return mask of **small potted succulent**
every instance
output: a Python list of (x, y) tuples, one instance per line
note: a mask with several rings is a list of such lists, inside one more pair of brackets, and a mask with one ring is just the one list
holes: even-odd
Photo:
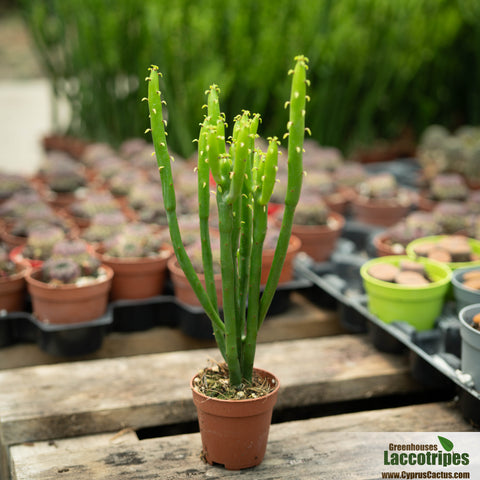
[(476, 390), (480, 392), (480, 302), (463, 307), (459, 313), (461, 341), (461, 371), (471, 376)]
[(18, 311), (22, 311), (25, 303), (25, 275), (28, 266), (15, 264), (9, 257), (9, 252), (7, 248), (4, 244), (0, 243), (0, 312), (4, 311), (9, 312)]
[(429, 183), (428, 188), (419, 193), (418, 202), (419, 209), (430, 211), (434, 209), (438, 202), (452, 201), (455, 202), (462, 202), (466, 200), (469, 194), (469, 189), (462, 175), (455, 172), (450, 172), (446, 173), (441, 173), (432, 178)]
[[(297, 206), (293, 219), (292, 234), (301, 241), (300, 250), (306, 253), (316, 262), (322, 262), (328, 260), (335, 248), (345, 223), (345, 218), (339, 213), (331, 209), (324, 200), (322, 196), (310, 194), (303, 190)], [(276, 217), (276, 224), (281, 226), (282, 211)]]
[[(257, 333), (263, 322), (275, 292), (289, 244), (295, 209), (300, 195), (303, 173), (302, 157), (305, 122), (307, 60), (302, 56), (298, 56), (293, 71), (292, 91), (289, 103), (290, 117), (288, 124), (288, 188), (284, 203), (283, 218), (272, 268), (262, 295), (260, 289), (262, 251), (268, 223), (268, 205), (275, 183), (278, 155), (278, 138), (270, 138), (266, 153), (255, 149), (255, 139), (260, 117), (245, 111), (235, 119), (230, 147), (227, 151), (224, 116), (220, 113), (218, 87), (212, 86), (208, 92), (208, 110), (200, 131), (198, 142), (198, 211), (206, 286), (202, 285), (183, 244), (176, 211), (176, 198), (170, 156), (166, 140), (162, 98), (160, 93), (158, 67), (152, 67), (148, 79), (148, 101), (152, 136), (161, 179), (164, 201), (172, 244), (177, 259), (206, 313), (211, 320), (215, 339), (225, 363), (215, 368), (205, 369), (194, 376), (191, 382), (193, 399), (197, 409), (203, 447), (203, 455), (207, 462), (222, 464), (228, 469), (241, 469), (258, 465), (263, 460), (271, 417), (279, 386), (278, 380), (273, 374), (254, 367)], [(215, 286), (209, 226), (211, 175), (213, 179), (218, 211), (218, 226), (220, 246), (223, 310), (223, 321), (220, 317)], [(265, 391), (251, 388), (259, 381), (265, 387)], [(217, 426), (206, 426), (211, 418)]]
[(114, 211), (96, 213), (92, 218), (89, 226), (82, 231), (81, 237), (89, 243), (94, 244), (98, 246), (110, 238), (121, 232), (123, 228), (128, 222), (127, 216), (119, 210)]
[(412, 258), (426, 257), (446, 264), (452, 271), (461, 268), (472, 267), (480, 265), (480, 240), (467, 237), (463, 235), (447, 235), (443, 234), (418, 238), (407, 245), (406, 250), (407, 255)]
[(51, 255), (42, 265), (27, 272), (26, 279), (28, 290), (31, 296), (33, 312), (38, 321), (47, 324), (67, 324), (87, 322), (96, 319), (105, 313), (107, 307), (113, 272), (111, 268), (102, 264), (94, 255), (86, 242), (80, 239), (69, 240), (65, 239), (55, 245)]
[(87, 228), (96, 214), (103, 213), (113, 213), (120, 210), (120, 206), (113, 195), (109, 191), (89, 188), (69, 206), (67, 211), (73, 218), (78, 227), (83, 230)]
[(25, 176), (17, 174), (5, 172), (0, 172), (0, 204), (2, 203), (19, 191), (27, 191), (31, 189), (31, 187), (28, 180)]
[(75, 192), (87, 183), (86, 174), (84, 168), (80, 163), (64, 153), (54, 151), (48, 153), (44, 164), (41, 168), (40, 173), (47, 188), (46, 195), (49, 202), (56, 208), (65, 208), (75, 200)]
[(376, 251), (377, 256), (396, 255), (405, 255), (407, 245), (415, 239), (427, 236), (436, 235), (443, 233), (441, 227), (436, 220), (432, 212), (420, 211), (413, 211), (398, 223), (374, 235), (372, 241)]
[(432, 328), (443, 307), (450, 283), (452, 273), (448, 266), (439, 262), (425, 258), (412, 259), (405, 255), (396, 255), (392, 256), (385, 256), (369, 260), (362, 265), (360, 272), (367, 295), (369, 310), (383, 322), (390, 323), (395, 321), (408, 323), (418, 330), (428, 330)]
[(411, 190), (399, 186), (395, 177), (389, 173), (379, 173), (370, 176), (357, 186), (356, 193), (352, 201), (352, 206), (353, 214), (355, 219), (366, 224), (385, 227), (392, 226), (406, 216), (414, 204), (415, 200), (415, 195)]
[(107, 239), (97, 251), (99, 258), (103, 264), (110, 266), (114, 272), (110, 296), (112, 300), (125, 299), (141, 299), (163, 294), (167, 275), (167, 262), (173, 252), (164, 233), (157, 227), (151, 224), (137, 223), (131, 223), (123, 226), (122, 230), (111, 238)]
[(434, 219), (440, 227), (441, 233), (448, 234), (453, 234), (466, 233), (469, 223), (469, 208), (467, 203), (458, 201), (442, 201), (437, 203), (433, 210), (432, 209)]
[(12, 249), (10, 253), (10, 257), (15, 263), (22, 264), (32, 267), (37, 267), (42, 265), (42, 263), (50, 257), (55, 246), (58, 242), (66, 238), (66, 232), (60, 227), (55, 225), (41, 224), (29, 230), (25, 245)]
[(460, 311), (462, 308), (472, 304), (480, 303), (480, 265), (478, 266), (459, 268), (454, 271), (452, 277), (452, 283), (454, 298), (456, 303), (457, 311)]

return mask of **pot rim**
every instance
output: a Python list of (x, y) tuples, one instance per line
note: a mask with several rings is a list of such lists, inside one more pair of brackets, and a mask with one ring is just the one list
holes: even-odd
[(421, 257), (416, 258), (416, 261), (423, 263), (425, 267), (432, 266), (442, 271), (445, 275), (443, 278), (425, 285), (410, 286), (408, 285), (402, 285), (377, 279), (368, 274), (368, 268), (373, 265), (379, 263), (397, 264), (404, 260), (411, 260), (411, 257), (404, 255), (390, 255), (388, 256), (379, 257), (366, 261), (360, 268), (360, 274), (363, 280), (380, 287), (394, 289), (400, 291), (407, 291), (430, 290), (446, 285), (451, 281), (452, 272), (446, 264), (433, 260)]
[(105, 277), (97, 281), (85, 284), (79, 285), (74, 284), (54, 285), (38, 280), (35, 276), (41, 271), (41, 267), (39, 267), (28, 270), (25, 276), (26, 283), (35, 287), (40, 288), (51, 290), (70, 290), (87, 288), (111, 281), (113, 277), (114, 273), (112, 268), (107, 265), (103, 264), (98, 268), (102, 268), (106, 273)]
[(472, 312), (469, 311), (478, 311), (480, 314), (480, 303), (476, 303), (474, 304), (468, 305), (464, 307), (459, 311), (458, 315), (462, 327), (468, 329), (466, 330), (476, 335), (480, 335), (480, 330), (478, 330), (474, 328), (466, 321), (465, 317), (470, 313)]
[(240, 405), (242, 404), (246, 404), (264, 400), (272, 396), (272, 395), (276, 395), (280, 387), (280, 382), (277, 376), (271, 372), (260, 368), (254, 367), (254, 372), (265, 374), (271, 377), (275, 382), (275, 387), (272, 391), (265, 395), (260, 397), (247, 399), (221, 399), (213, 397), (210, 397), (196, 390), (194, 386), (194, 381), (198, 374), (197, 372), (191, 379), (190, 382), (190, 388), (193, 393), (198, 396), (204, 399), (205, 402), (210, 401), (218, 402), (222, 404), (227, 404), (233, 402)]

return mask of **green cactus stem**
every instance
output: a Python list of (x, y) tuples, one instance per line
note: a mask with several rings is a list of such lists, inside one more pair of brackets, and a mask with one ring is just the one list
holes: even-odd
[[(295, 60), (290, 101), (286, 102), (290, 109), (288, 127), (288, 176), (282, 227), (279, 234), (273, 263), (264, 292), (260, 295), (260, 284), (263, 246), (267, 231), (267, 208), (275, 185), (278, 160), (278, 138), (270, 138), (267, 153), (254, 149), (260, 117), (247, 111), (236, 117), (228, 150), (225, 131), (226, 127), (220, 108), (218, 87), (214, 84), (208, 91), (207, 114), (201, 126), (198, 142), (198, 197), (203, 263), (206, 281), (205, 289), (200, 282), (182, 241), (176, 210), (176, 200), (163, 116), (158, 67), (152, 66), (148, 78), (148, 99), (152, 137), (161, 180), (162, 190), (172, 244), (179, 263), (204, 309), (212, 322), (215, 338), (223, 357), (228, 364), (230, 383), (234, 386), (251, 381), (258, 331), (264, 320), (277, 286), (289, 244), (294, 212), (300, 196), (303, 173), (302, 157), (305, 126), (306, 89), (307, 85), (306, 73), (308, 60), (300, 55)], [(217, 204), (223, 303), (223, 323), (218, 312), (213, 277), (211, 246), (209, 234), (210, 174), (216, 183), (215, 195)]]

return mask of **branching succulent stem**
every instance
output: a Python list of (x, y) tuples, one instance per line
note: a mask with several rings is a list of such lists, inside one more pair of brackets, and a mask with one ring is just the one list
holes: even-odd
[[(278, 157), (277, 137), (271, 139), (266, 153), (255, 151), (254, 143), (260, 118), (245, 111), (237, 117), (233, 129), (231, 145), (227, 153), (224, 120), (220, 110), (217, 85), (212, 85), (208, 91), (208, 113), (201, 127), (198, 142), (198, 195), (200, 230), (205, 281), (204, 288), (183, 245), (176, 210), (176, 200), (162, 111), (162, 104), (158, 78), (158, 68), (154, 66), (150, 69), (148, 92), (151, 130), (161, 181), (163, 196), (172, 243), (179, 263), (212, 324), (218, 347), (228, 365), (231, 385), (238, 386), (252, 378), (258, 331), (266, 316), (278, 283), (289, 244), (294, 212), (300, 196), (303, 173), (302, 158), (305, 121), (307, 58), (300, 56), (295, 59), (290, 100), (287, 104), (291, 110), (288, 125), (288, 178), (283, 221), (267, 283), (261, 296), (261, 269), (264, 243), (268, 224), (268, 206), (275, 182)], [(223, 322), (218, 308), (214, 278), (209, 226), (210, 192), (210, 174), (216, 183), (216, 196), (219, 220), (220, 256), (222, 282)]]

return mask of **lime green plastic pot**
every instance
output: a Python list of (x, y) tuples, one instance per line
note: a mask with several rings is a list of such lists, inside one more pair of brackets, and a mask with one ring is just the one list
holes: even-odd
[[(437, 242), (443, 238), (447, 237), (449, 235), (439, 235), (437, 236), (431, 236), (419, 238), (414, 240), (407, 245), (406, 250), (406, 255), (413, 259), (419, 258), (415, 252), (415, 247), (423, 243), (432, 242)], [(480, 266), (480, 260), (474, 260), (476, 261), (462, 262), (452, 262), (444, 263), (452, 270), (459, 268), (463, 268), (467, 267)], [(471, 248), (473, 253), (477, 255), (480, 259), (480, 241), (472, 238), (467, 238), (468, 242)]]
[(418, 330), (427, 330), (433, 328), (436, 318), (441, 314), (446, 294), (449, 288), (452, 272), (445, 264), (424, 258), (420, 258), (416, 260), (424, 265), (427, 274), (432, 281), (430, 284), (418, 286), (409, 286), (378, 280), (369, 275), (368, 271), (371, 266), (378, 263), (389, 263), (398, 266), (402, 260), (412, 259), (405, 255), (396, 255), (376, 258), (368, 261), (362, 265), (360, 272), (368, 299), (368, 307), (370, 312), (386, 323), (397, 321), (407, 322)]

